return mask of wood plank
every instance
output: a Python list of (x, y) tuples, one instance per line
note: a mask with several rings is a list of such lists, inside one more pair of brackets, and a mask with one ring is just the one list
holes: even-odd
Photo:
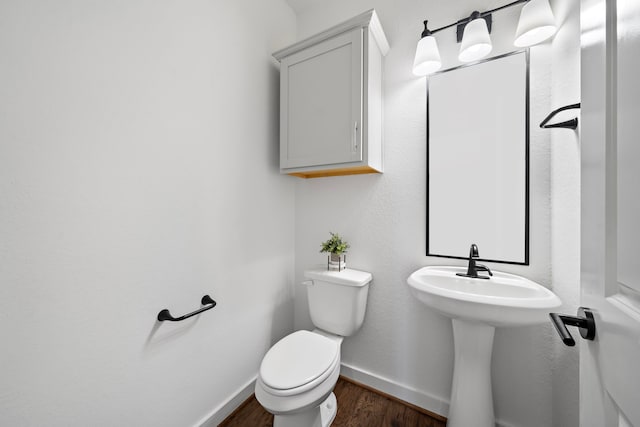
[[(446, 418), (411, 404), (345, 377), (341, 375), (334, 390), (338, 403), (338, 411), (332, 427), (446, 427)], [(273, 416), (266, 411), (252, 395), (221, 423), (219, 427), (271, 427), (273, 423)]]
[(396, 401), (405, 406), (434, 419), (446, 423), (447, 418), (423, 408), (400, 399), (396, 397), (373, 388), (369, 386), (344, 376), (340, 376), (340, 379), (353, 384), (361, 388), (380, 395), (384, 396), (389, 399)]
[(324, 170), (314, 170), (299, 172), (292, 172), (287, 174), (293, 176), (307, 179), (312, 178), (339, 176), (354, 175), (361, 174), (382, 173), (368, 166), (360, 166), (358, 167), (343, 168)]
[(221, 427), (269, 427), (273, 426), (273, 415), (269, 413), (259, 404), (254, 395), (252, 395), (244, 402), (218, 426)]

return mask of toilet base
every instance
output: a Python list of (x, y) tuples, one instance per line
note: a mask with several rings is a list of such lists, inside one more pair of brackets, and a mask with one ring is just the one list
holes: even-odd
[(320, 405), (299, 413), (283, 415), (275, 415), (273, 427), (329, 427), (336, 417), (337, 409), (337, 402), (335, 394), (332, 392)]

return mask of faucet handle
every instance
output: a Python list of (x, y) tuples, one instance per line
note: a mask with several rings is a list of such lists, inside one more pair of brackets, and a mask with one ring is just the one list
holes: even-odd
[(472, 243), (470, 247), (469, 258), (479, 258), (479, 253), (477, 245), (474, 243)]
[(493, 276), (493, 274), (489, 267), (486, 266), (481, 264), (476, 263), (476, 271), (485, 271), (490, 275), (488, 276)]

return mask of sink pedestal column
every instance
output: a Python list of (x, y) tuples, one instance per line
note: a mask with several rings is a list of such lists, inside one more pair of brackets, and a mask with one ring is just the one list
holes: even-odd
[(451, 399), (447, 427), (495, 427), (491, 380), (491, 359), (495, 327), (482, 323), (478, 323), (457, 319), (452, 319), (455, 357)]

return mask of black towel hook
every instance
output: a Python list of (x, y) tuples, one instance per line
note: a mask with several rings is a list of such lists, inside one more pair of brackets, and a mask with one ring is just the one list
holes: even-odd
[(563, 111), (571, 109), (577, 109), (581, 107), (581, 103), (577, 103), (558, 108), (551, 112), (540, 124), (540, 128), (567, 128), (575, 130), (578, 125), (578, 118), (574, 118), (563, 122), (551, 124), (547, 124), (555, 115)]
[(195, 311), (176, 318), (171, 315), (169, 309), (164, 309), (159, 312), (157, 316), (157, 320), (161, 322), (164, 321), (181, 321), (191, 317), (215, 307), (217, 303), (208, 295), (204, 295), (201, 300), (201, 304), (205, 306)]

